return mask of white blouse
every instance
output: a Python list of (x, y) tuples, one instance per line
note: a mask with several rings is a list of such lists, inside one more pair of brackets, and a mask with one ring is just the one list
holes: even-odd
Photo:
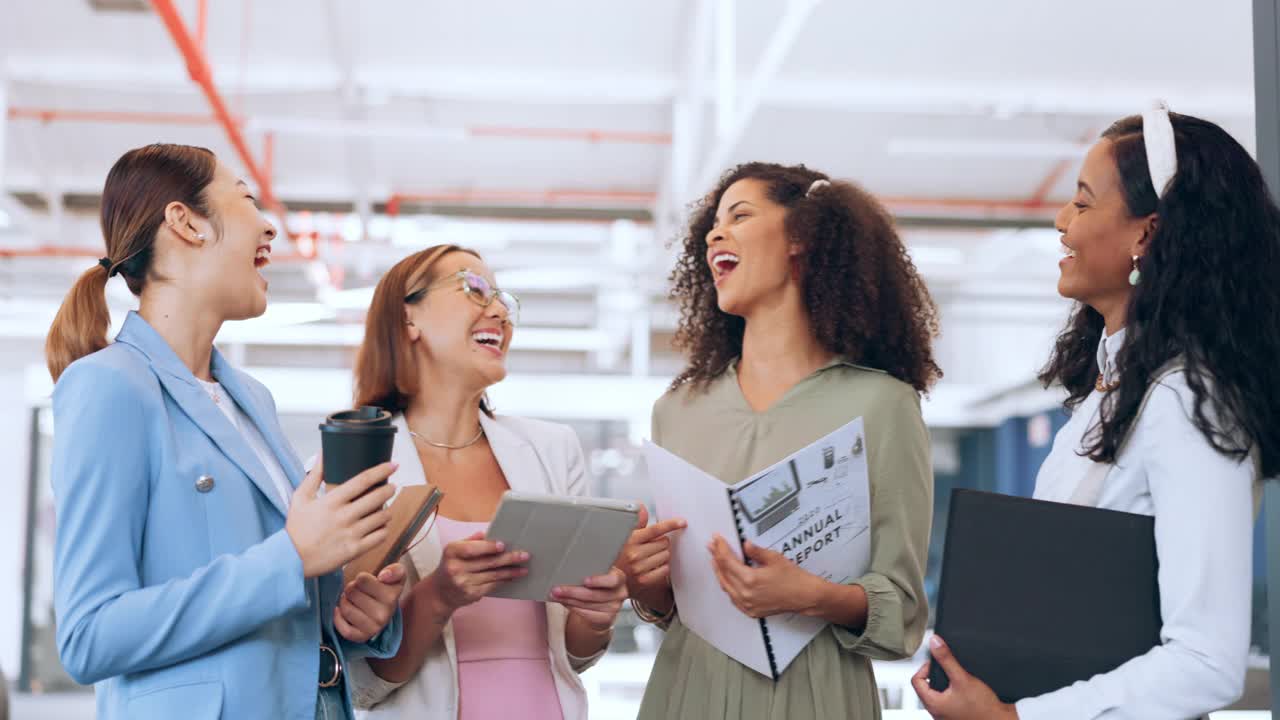
[[(1047, 694), (1016, 703), (1021, 720), (1064, 720), (1138, 718), (1145, 720), (1194, 718), (1233, 703), (1243, 693), (1251, 620), (1253, 525), (1261, 484), (1250, 459), (1239, 462), (1216, 451), (1191, 421), (1195, 398), (1179, 371), (1161, 381), (1135, 425), (1125, 449), (1105, 480), (1097, 507), (1154, 516), (1162, 620), (1161, 645), (1111, 671)], [(1038, 499), (1067, 502), (1093, 462), (1077, 453), (1088, 430), (1095, 423), (1102, 395), (1094, 391), (1081, 404), (1058, 434), (1038, 475), (1034, 496)], [(1108, 382), (1116, 375), (1116, 357), (1125, 337), (1123, 329), (1099, 343), (1098, 361)]]

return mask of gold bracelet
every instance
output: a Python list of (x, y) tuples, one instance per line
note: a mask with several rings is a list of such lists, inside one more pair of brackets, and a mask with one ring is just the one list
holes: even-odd
[(660, 615), (640, 603), (634, 598), (630, 598), (630, 603), (637, 616), (644, 622), (652, 624), (661, 624), (669, 622), (675, 615), (676, 607), (673, 599), (672, 607), (663, 615)]

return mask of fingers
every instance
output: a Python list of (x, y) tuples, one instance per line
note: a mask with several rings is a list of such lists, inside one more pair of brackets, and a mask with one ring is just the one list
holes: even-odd
[(746, 565), (733, 554), (727, 542), (717, 534), (709, 546), (718, 570), (739, 583), (747, 582), (751, 575), (752, 569)]
[(955, 658), (946, 642), (940, 636), (934, 635), (930, 640), (930, 654), (933, 660), (937, 661), (942, 669), (946, 673), (952, 684), (968, 677), (967, 673)]
[(355, 533), (357, 537), (362, 537), (374, 531), (387, 526), (390, 520), (390, 512), (386, 510), (380, 510), (363, 517), (358, 520), (351, 526), (351, 530)]
[(371, 635), (364, 636), (361, 632), (345, 620), (339, 607), (334, 607), (333, 623), (335, 628), (339, 633), (343, 637), (350, 641), (359, 643), (365, 642), (373, 636)]
[(380, 583), (397, 586), (403, 583), (407, 578), (408, 573), (403, 564), (398, 562), (389, 565), (380, 572), (377, 579)]
[(395, 494), (396, 488), (393, 484), (388, 483), (370, 491), (363, 495), (358, 497), (346, 504), (342, 511), (350, 518), (362, 518), (370, 514), (383, 509)]
[(385, 480), (397, 470), (398, 466), (395, 462), (386, 462), (373, 467), (338, 485), (326, 494), (326, 498), (333, 497), (333, 502), (340, 504), (346, 504), (367, 491), (376, 484)]
[(927, 660), (916, 673), (911, 677), (911, 685), (927, 709), (931, 710), (942, 694), (931, 687), (929, 683), (929, 674), (931, 667), (931, 663)]
[(670, 565), (667, 564), (646, 573), (635, 576), (633, 582), (635, 586), (644, 587), (649, 587), (666, 586), (670, 584)]
[[(367, 572), (361, 572), (356, 579), (349, 583), (345, 591), (349, 595), (362, 594), (370, 597), (380, 604), (390, 607), (397, 602), (400, 591), (400, 583), (384, 583)], [(386, 573), (385, 569), (382, 574)]]
[(487, 595), (498, 584), (527, 575), (528, 569), (524, 567), (509, 567), (471, 574), (468, 583), (483, 590), (479, 595)]
[(381, 544), (388, 535), (388, 531), (386, 527), (382, 527), (368, 534), (357, 540), (355, 552), (353, 558), (361, 556)]
[(603, 605), (614, 602), (621, 602), (625, 597), (625, 590), (621, 588), (615, 589), (594, 589), (581, 586), (563, 586), (553, 588), (551, 595), (554, 600), (561, 601), (571, 600), (590, 605)]
[(648, 543), (665, 536), (670, 533), (687, 527), (687, 522), (681, 518), (673, 518), (656, 523), (653, 525), (633, 532), (633, 540), (638, 543)]
[[(369, 637), (377, 633), (381, 626), (365, 609), (355, 602), (353, 597), (344, 596), (340, 601), (337, 609), (345, 621), (363, 635)], [(361, 596), (361, 602), (367, 604), (371, 599), (366, 596)]]
[(315, 498), (323, 481), (323, 465), (321, 456), (317, 456), (316, 462), (311, 471), (306, 474), (303, 480), (295, 490), (293, 494), (295, 499), (304, 498), (308, 500)]
[(625, 586), (625, 576), (618, 568), (614, 567), (607, 573), (602, 575), (589, 577), (584, 580), (583, 586), (590, 588), (603, 589), (613, 589)]
[(764, 565), (775, 562), (779, 559), (786, 560), (785, 556), (770, 549), (762, 547), (748, 541), (743, 543), (743, 551), (745, 556), (757, 564)]
[(637, 523), (635, 527), (639, 529), (645, 528), (648, 524), (649, 518), (649, 514), (646, 506), (642, 503), (639, 508)]
[(521, 551), (513, 551), (499, 555), (486, 556), (476, 559), (464, 561), (464, 571), (471, 574), (506, 567), (518, 567), (529, 561), (529, 553)]
[(639, 576), (669, 564), (671, 558), (671, 554), (670, 550), (663, 550), (653, 555), (633, 562), (631, 569), (631, 573), (636, 576)]
[(446, 546), (446, 553), (450, 553), (454, 557), (465, 560), (471, 560), (501, 553), (505, 548), (505, 543), (498, 541), (491, 541), (480, 539), (469, 539), (454, 542)]

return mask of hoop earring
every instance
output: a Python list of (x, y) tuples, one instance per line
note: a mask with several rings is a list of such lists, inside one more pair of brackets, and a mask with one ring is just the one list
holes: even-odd
[(1140, 256), (1132, 256), (1132, 269), (1128, 277), (1129, 284), (1136, 287), (1141, 282), (1141, 273), (1139, 269), (1139, 262)]

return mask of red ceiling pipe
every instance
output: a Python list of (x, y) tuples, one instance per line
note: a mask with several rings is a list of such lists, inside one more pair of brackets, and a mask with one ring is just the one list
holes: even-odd
[[(29, 119), (47, 123), (58, 122), (74, 122), (132, 124), (188, 125), (193, 126), (215, 125), (219, 122), (216, 116), (184, 113), (83, 110), (67, 109), (50, 109), (19, 107), (9, 107), (8, 112), (9, 119)], [(239, 125), (239, 118), (234, 121)]]
[(632, 206), (648, 206), (656, 200), (656, 193), (648, 191), (625, 191), (570, 189), (555, 189), (544, 191), (498, 190), (468, 190), (425, 192), (399, 192), (391, 194), (386, 203), (388, 216), (398, 214), (401, 204), (407, 202), (430, 203), (452, 203), (461, 204), (506, 202), (520, 204), (553, 204), (569, 202), (609, 202)]
[(200, 51), (203, 53), (206, 47), (207, 25), (207, 0), (198, 0), (197, 7), (196, 37)]
[[(100, 257), (103, 251), (95, 248), (80, 246), (67, 246), (46, 245), (42, 246), (19, 248), (0, 248), (0, 259), (9, 258), (89, 258), (96, 259)], [(272, 264), (284, 262), (299, 262), (313, 259), (298, 253), (273, 253), (271, 259)]]
[(213, 82), (212, 74), (202, 49), (187, 29), (172, 0), (151, 0), (152, 6), (165, 25), (187, 63), (190, 77), (203, 91), (216, 118), (225, 131), (230, 142), (256, 184), (264, 204), (278, 213), (283, 223), (285, 210), (273, 192), (270, 178), (254, 158), (239, 127), (232, 116)]
[(564, 140), (583, 141), (593, 143), (620, 143), (662, 145), (671, 145), (671, 134), (591, 129), (517, 127), (505, 126), (470, 126), (466, 128), (468, 135), (475, 137), (500, 137), (526, 139)]

